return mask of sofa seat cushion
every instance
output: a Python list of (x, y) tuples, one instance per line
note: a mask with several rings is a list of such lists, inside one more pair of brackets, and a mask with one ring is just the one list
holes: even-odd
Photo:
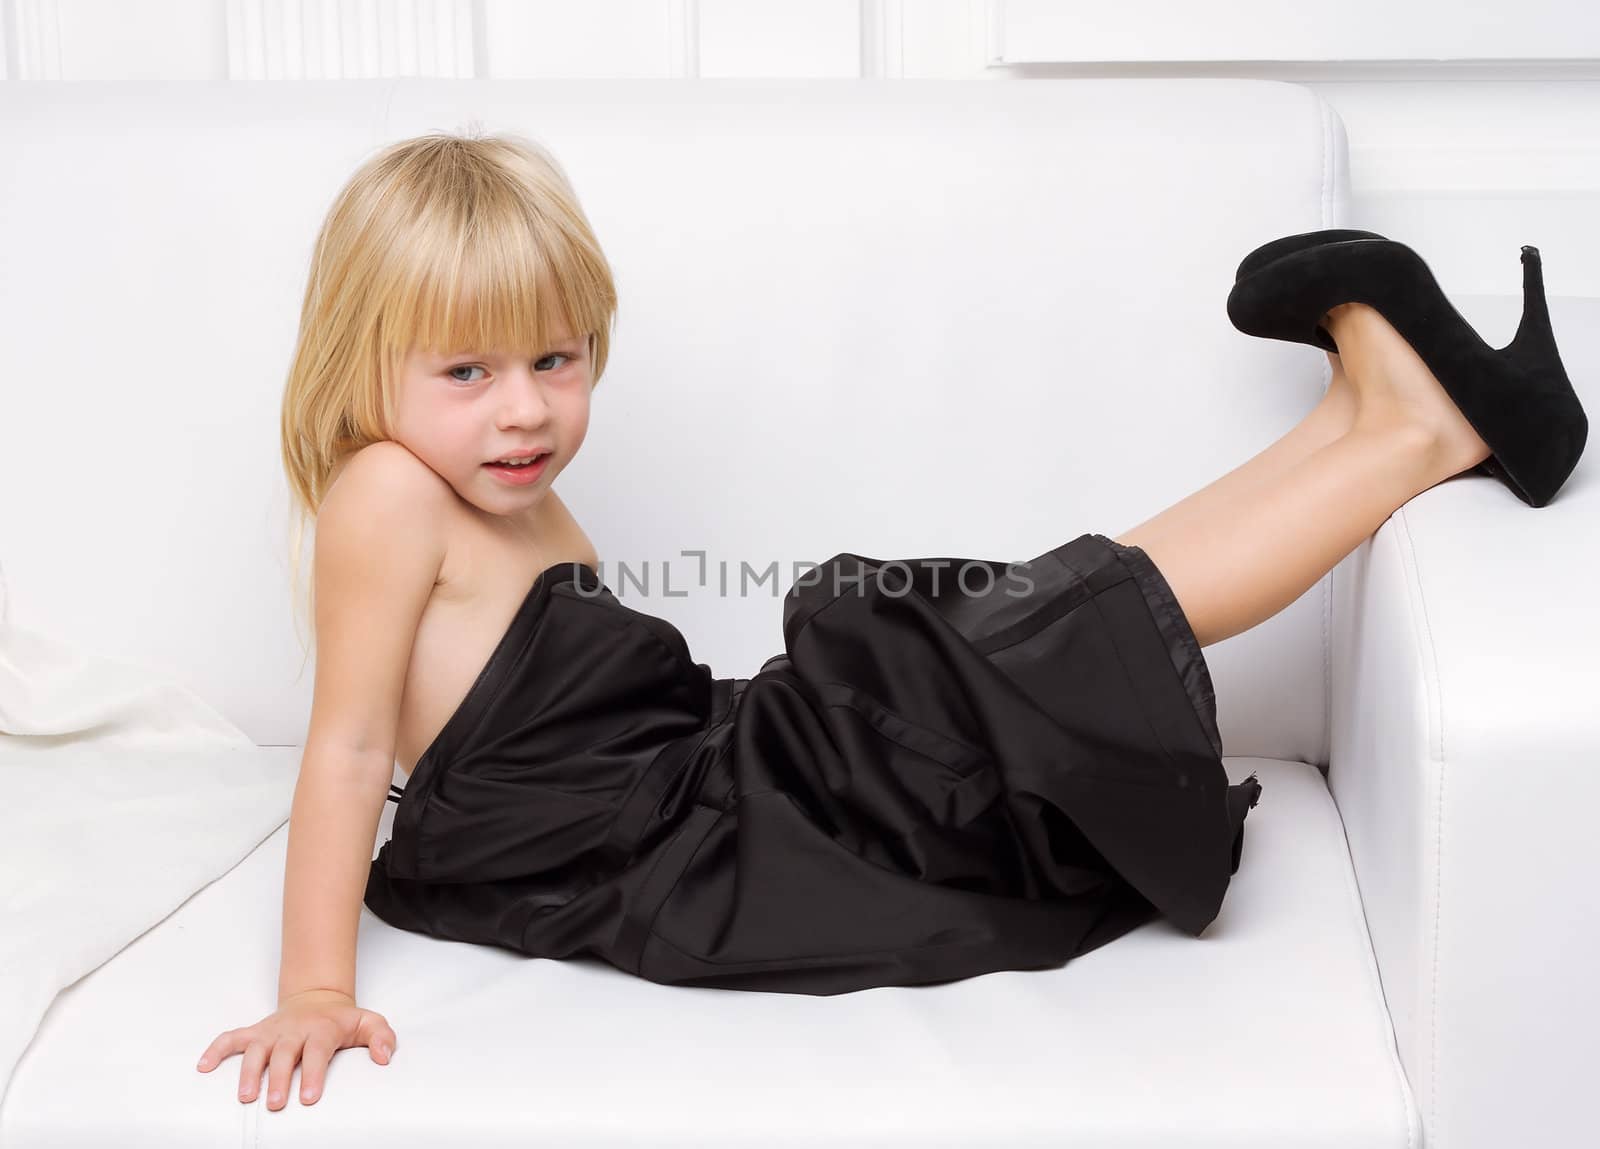
[[(1398, 1062), (1340, 820), (1320, 771), (1302, 762), (1242, 757), (1225, 760), (1233, 781), (1257, 771), (1264, 788), (1242, 859), (1219, 915), (1197, 939), (1160, 919), (1054, 970), (1005, 971), (933, 986), (887, 987), (829, 997), (654, 985), (590, 957), (557, 962), (395, 930), (362, 909), (358, 999), (388, 1018), (399, 1038), (390, 1065), (376, 1065), (363, 1047), (335, 1055), (322, 1099), (303, 1108), (296, 1081), (284, 1110), (238, 1102), (239, 1056), (202, 1075), (194, 1062), (218, 1032), (255, 1023), (275, 1002), (286, 824), (220, 879), (57, 998), (18, 1066), (0, 1116), (0, 1142), (10, 1147), (114, 1144), (298, 1146), (381, 1143), (389, 1146), (664, 1143), (738, 1147), (782, 1137), (800, 1144), (947, 1144), (1292, 1147), (1402, 1147), (1418, 1143), (1418, 1122)], [(389, 806), (377, 840), (389, 837)]]

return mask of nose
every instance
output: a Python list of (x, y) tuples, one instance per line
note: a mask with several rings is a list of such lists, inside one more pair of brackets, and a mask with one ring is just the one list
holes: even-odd
[(501, 378), (505, 385), (499, 389), (501, 403), (498, 416), (500, 428), (538, 426), (547, 421), (552, 410), (540, 375), (524, 364), (507, 371)]

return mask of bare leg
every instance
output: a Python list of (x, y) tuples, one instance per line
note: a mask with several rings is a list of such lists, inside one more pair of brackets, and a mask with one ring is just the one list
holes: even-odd
[(1298, 424), (1247, 461), (1143, 523), (1117, 537), (1117, 541), (1151, 550), (1147, 543), (1166, 550), (1156, 539), (1230, 513), (1244, 497), (1275, 488), (1288, 471), (1319, 449), (1344, 436), (1352, 428), (1358, 411), (1359, 396), (1344, 370), (1339, 354), (1327, 353), (1333, 375), (1323, 397)]
[(1336, 369), (1334, 384), (1309, 417), (1251, 460), (1115, 539), (1142, 548), (1165, 576), (1203, 647), (1264, 622), (1299, 597), (1412, 497), (1485, 459), (1490, 452), (1413, 350), (1376, 310), (1359, 303), (1334, 308), (1323, 321), (1341, 350), (1330, 358)]

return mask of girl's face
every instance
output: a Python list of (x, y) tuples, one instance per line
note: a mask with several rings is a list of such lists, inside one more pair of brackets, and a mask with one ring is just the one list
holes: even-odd
[[(587, 336), (561, 332), (554, 342), (532, 359), (500, 351), (470, 352), (446, 356), (411, 348), (402, 363), (398, 388), (396, 439), (443, 477), (466, 502), (492, 515), (522, 518), (543, 501), (554, 480), (576, 454), (586, 435), (593, 373)], [(485, 464), (501, 458), (544, 450), (551, 452), (530, 483), (510, 483)]]

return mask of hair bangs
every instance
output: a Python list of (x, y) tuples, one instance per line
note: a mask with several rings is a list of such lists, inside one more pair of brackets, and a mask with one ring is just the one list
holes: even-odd
[(615, 305), (608, 266), (595, 260), (581, 238), (500, 187), (460, 201), (432, 243), (414, 244), (412, 264), (400, 278), (404, 282), (398, 314), (386, 328), (393, 335), (384, 348), (395, 364), (411, 347), (442, 355), (500, 352), (531, 357), (547, 351), (559, 340), (589, 336), (604, 327)]

